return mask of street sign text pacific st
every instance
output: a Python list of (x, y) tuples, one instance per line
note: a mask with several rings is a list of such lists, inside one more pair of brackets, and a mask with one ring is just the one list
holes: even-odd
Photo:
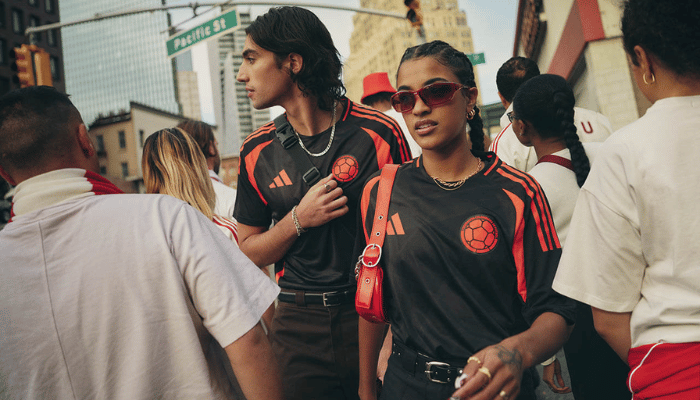
[(483, 52), (479, 53), (467, 54), (467, 56), (473, 65), (482, 64), (486, 63), (485, 62), (485, 57)]
[(238, 24), (238, 18), (236, 8), (232, 10), (216, 17), (196, 27), (184, 32), (179, 33), (170, 37), (166, 43), (168, 57), (172, 57), (188, 49), (193, 45), (215, 38), (236, 28)]

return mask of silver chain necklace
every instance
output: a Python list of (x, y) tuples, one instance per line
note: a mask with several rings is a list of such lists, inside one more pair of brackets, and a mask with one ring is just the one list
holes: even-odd
[(319, 157), (325, 155), (331, 147), (334, 137), (336, 127), (335, 118), (336, 116), (337, 100), (334, 100), (333, 105), (332, 118), (331, 123), (332, 125), (330, 137), (327, 147), (323, 151), (319, 153), (313, 153), (308, 150), (304, 145), (302, 140), (298, 132), (294, 129), (296, 135), (300, 145), (303, 150), (307, 152), (310, 156)]

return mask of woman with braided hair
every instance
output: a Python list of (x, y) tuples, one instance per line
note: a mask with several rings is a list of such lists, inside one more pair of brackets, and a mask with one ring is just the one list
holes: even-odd
[[(539, 182), (551, 206), (557, 233), (561, 244), (565, 249), (570, 222), (579, 192), (589, 173), (591, 161), (601, 143), (580, 143), (574, 123), (574, 94), (565, 79), (559, 76), (546, 74), (532, 78), (519, 88), (513, 99), (513, 111), (508, 115), (517, 137), (523, 145), (533, 147), (538, 159), (537, 164), (528, 172)], [(623, 382), (629, 369), (595, 331), (590, 306), (577, 302), (576, 325), (564, 347), (571, 384), (571, 390), (577, 400), (629, 399), (631, 395)], [(544, 367), (543, 379), (555, 393), (568, 393), (561, 376), (559, 361), (553, 360)]]
[[(442, 41), (434, 41), (407, 49), (401, 60), (397, 75), (398, 92), (392, 96), (392, 106), (402, 114), (411, 134), (422, 149), (421, 156), (399, 166), (395, 176), (387, 214), (378, 210), (377, 201), (381, 177), (376, 174), (365, 183), (360, 204), (362, 233), (357, 236), (356, 251), (358, 255), (366, 248), (374, 219), (388, 221), (379, 261), (383, 270), (384, 303), (392, 334), (392, 347), (380, 400), (468, 399), (473, 400), (535, 400), (532, 366), (547, 359), (562, 346), (569, 334), (575, 311), (575, 303), (550, 289), (561, 251), (548, 206), (540, 187), (532, 177), (503, 163), (492, 153), (484, 153), (482, 122), (475, 104), (478, 95), (472, 66), (466, 55)], [(359, 324), (360, 350), (360, 399), (376, 400), (376, 367), (385, 327), (362, 319)]]

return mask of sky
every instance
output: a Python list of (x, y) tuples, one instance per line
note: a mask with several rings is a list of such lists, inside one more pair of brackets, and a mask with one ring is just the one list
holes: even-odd
[[(504, 62), (512, 56), (518, 0), (458, 0), (459, 9), (466, 12), (467, 22), (471, 29), (475, 53), (485, 52), (485, 63), (477, 66), (480, 81), (477, 84), (485, 104), (499, 102), (495, 82), (496, 72)], [(310, 8), (328, 28), (343, 60), (348, 59), (350, 52), (349, 43), (353, 28), (352, 20), (353, 12), (318, 8)], [(208, 80), (208, 67), (202, 56), (205, 46), (197, 45), (193, 51), (194, 70), (199, 74), (200, 98), (203, 120), (214, 124), (211, 95), (211, 86)], [(359, 0), (286, 0), (290, 3), (308, 3), (354, 7), (359, 7)], [(187, 20), (193, 16), (192, 10), (184, 9), (173, 12), (173, 23), (176, 24)], [(182, 25), (187, 28), (198, 25), (215, 16), (215, 12), (210, 12)], [(265, 12), (269, 6), (250, 6), (252, 18)], [(190, 0), (168, 1), (168, 4), (186, 3)], [(205, 11), (207, 7), (200, 7), (199, 12)], [(280, 112), (272, 110), (273, 115)]]

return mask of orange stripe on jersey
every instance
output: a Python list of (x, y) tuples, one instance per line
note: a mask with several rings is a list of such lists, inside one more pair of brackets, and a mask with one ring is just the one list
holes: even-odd
[(378, 169), (382, 169), (385, 164), (394, 164), (394, 160), (392, 158), (390, 149), (390, 145), (378, 134), (372, 130), (367, 128), (361, 128), (371, 137), (374, 143), (378, 165)]
[(525, 263), (523, 237), (524, 237), (524, 221), (523, 217), (524, 213), (524, 202), (516, 195), (504, 189), (503, 190), (510, 199), (516, 211), (516, 219), (515, 230), (512, 251), (515, 263), (517, 280), (517, 289), (524, 303), (527, 299), (527, 290), (525, 272)]
[(551, 209), (546, 201), (545, 202), (546, 197), (540, 185), (532, 176), (514, 168), (515, 167), (509, 167), (516, 175), (520, 176), (528, 181), (532, 187), (535, 187), (537, 192), (537, 202), (539, 209), (544, 215), (544, 219), (546, 223), (545, 227), (548, 234), (548, 238), (551, 240), (552, 248), (562, 248), (558, 238)]
[(527, 179), (528, 175), (523, 174), (517, 177), (514, 173), (522, 174), (521, 172), (513, 168), (505, 165), (497, 170), (501, 175), (513, 181), (521, 184), (526, 191), (527, 195), (532, 199), (531, 204), (532, 213), (536, 224), (536, 228), (542, 251), (547, 251), (560, 247), (551, 216), (548, 209), (542, 202), (543, 196), (542, 191), (538, 184), (531, 177)]
[(277, 186), (278, 187), (284, 186), (284, 184), (279, 176), (279, 175), (273, 179), (275, 183)]
[(488, 175), (490, 173), (496, 168), (497, 168), (499, 163), (500, 164), (503, 162), (498, 159), (496, 159), (489, 168), (489, 169), (484, 172), (484, 175)]
[(399, 147), (402, 159), (395, 162), (396, 163), (402, 163), (410, 159), (410, 150), (407, 145), (402, 131), (396, 122), (391, 123), (389, 120), (390, 118), (381, 112), (376, 110), (367, 108), (365, 109), (359, 109), (359, 107), (350, 112), (351, 115), (366, 119), (370, 119), (381, 123), (390, 128), (397, 140)]
[(284, 266), (281, 271), (277, 272), (275, 275), (276, 279), (276, 283), (279, 283), (280, 280), (283, 276), (285, 272)]
[(268, 145), (273, 141), (269, 139), (269, 141), (262, 143), (254, 148), (245, 158), (246, 169), (249, 181), (258, 194), (263, 203), (267, 205), (268, 203), (263, 196), (258, 186), (254, 176), (254, 172), (257, 161), (261, 151)]
[(292, 185), (292, 182), (288, 176), (285, 170), (283, 170), (285, 169), (281, 170), (279, 175), (284, 183), (287, 185)]
[(393, 227), (391, 223), (387, 223), (386, 228), (386, 234), (389, 235), (394, 235), (396, 234)]
[(420, 167), (420, 162), (421, 158), (420, 156), (415, 158), (415, 166), (416, 168)]
[(397, 236), (398, 235), (404, 235), (405, 233), (398, 213), (392, 216), (392, 221), (396, 231)]
[(349, 99), (346, 103), (345, 110), (344, 108), (343, 113), (341, 117), (341, 120), (344, 121), (346, 120), (349, 114), (352, 102)]
[(376, 176), (368, 181), (365, 185), (363, 189), (361, 200), (361, 213), (363, 225), (363, 230), (365, 234), (365, 242), (369, 242), (369, 236), (365, 222), (370, 201), (370, 196), (372, 188), (377, 185), (377, 183), (379, 180), (380, 176)]
[(275, 127), (273, 123), (269, 123), (259, 128), (259, 130), (255, 132), (254, 132), (250, 135), (244, 140), (243, 145), (247, 143), (251, 140), (258, 137), (271, 132), (275, 130)]

